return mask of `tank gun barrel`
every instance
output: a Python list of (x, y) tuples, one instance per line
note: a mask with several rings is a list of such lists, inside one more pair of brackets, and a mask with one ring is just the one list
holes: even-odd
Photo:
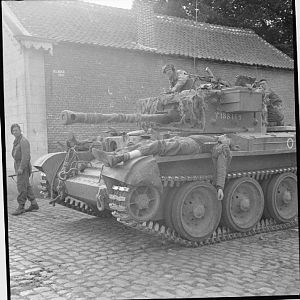
[(68, 110), (65, 110), (61, 112), (60, 118), (63, 125), (68, 125), (76, 123), (96, 124), (101, 123), (125, 123), (148, 122), (154, 122), (162, 124), (167, 124), (174, 121), (174, 116), (172, 116), (168, 113), (164, 114), (144, 114), (136, 113), (132, 114), (116, 113), (107, 114), (97, 113), (90, 113), (76, 112)]

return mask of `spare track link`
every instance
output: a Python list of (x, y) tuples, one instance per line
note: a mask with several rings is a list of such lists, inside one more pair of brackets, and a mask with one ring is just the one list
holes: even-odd
[[(298, 221), (297, 217), (289, 223), (278, 223), (273, 219), (263, 219), (257, 223), (257, 225), (248, 232), (235, 232), (228, 228), (222, 227), (218, 227), (211, 237), (199, 242), (190, 241), (180, 237), (178, 233), (156, 221), (139, 222), (133, 219), (127, 212), (125, 201), (129, 188), (122, 186), (113, 186), (111, 195), (109, 193), (109, 205), (111, 210), (113, 210), (112, 214), (117, 220), (119, 222), (127, 226), (138, 230), (158, 237), (165, 240), (189, 247), (198, 247), (206, 245), (210, 245), (216, 243), (251, 236), (262, 233), (283, 230), (295, 227), (298, 225)], [(288, 172), (297, 173), (297, 167), (289, 167), (291, 168), (274, 169), (270, 170), (232, 173), (227, 174), (227, 179), (230, 179), (242, 177), (251, 177), (257, 180), (262, 180), (267, 179), (273, 175)], [(169, 186), (170, 187), (179, 186), (184, 183), (194, 181), (207, 181), (211, 179), (211, 176), (161, 176), (162, 182), (165, 187)]]

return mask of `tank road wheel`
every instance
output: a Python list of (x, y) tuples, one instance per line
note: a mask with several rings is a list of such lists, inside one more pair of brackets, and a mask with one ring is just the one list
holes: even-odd
[(126, 199), (127, 203), (126, 204), (129, 214), (129, 215), (137, 221), (147, 221), (153, 218), (157, 211), (159, 207), (160, 201), (160, 194), (158, 190), (153, 186), (149, 185), (150, 186), (140, 186), (132, 188), (129, 193)]
[(292, 220), (297, 214), (298, 208), (297, 183), (297, 176), (292, 173), (282, 173), (274, 176), (268, 185), (267, 189), (266, 200), (266, 210), (270, 216), (279, 222), (288, 222)]
[(174, 227), (172, 217), (172, 204), (173, 206), (175, 196), (178, 192), (178, 188), (174, 188), (174, 186), (168, 193), (165, 203), (164, 210), (164, 217), (166, 226), (174, 230)]
[(200, 241), (210, 236), (216, 229), (219, 223), (221, 216), (221, 211), (222, 207), (221, 202), (217, 200), (217, 196), (215, 188), (211, 184), (200, 182), (191, 182), (193, 183), (188, 183), (179, 188), (174, 200), (172, 207), (172, 219), (175, 230), (183, 237), (192, 241)]
[(251, 178), (239, 178), (229, 182), (224, 191), (224, 196), (222, 210), (222, 224), (236, 231), (243, 232), (249, 231), (261, 218), (263, 212), (264, 206), (264, 197), (262, 189), (259, 183), (255, 180)]

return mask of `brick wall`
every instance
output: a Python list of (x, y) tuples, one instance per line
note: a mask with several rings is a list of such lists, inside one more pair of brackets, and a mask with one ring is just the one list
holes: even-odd
[[(271, 87), (284, 99), (284, 109), (287, 123), (294, 123), (294, 83), (293, 72), (284, 70), (252, 67), (226, 63), (218, 63), (210, 61), (197, 60), (195, 72), (193, 59), (171, 56), (164, 56), (142, 52), (114, 49), (109, 49), (95, 46), (79, 45), (68, 43), (59, 43), (54, 49), (54, 56), (46, 55), (45, 60), (47, 117), (49, 152), (53, 152), (59, 150), (57, 141), (64, 142), (69, 132), (73, 132), (78, 139), (95, 137), (108, 128), (107, 124), (96, 125), (78, 124), (64, 126), (59, 123), (59, 113), (65, 109), (87, 112), (99, 112), (104, 113), (117, 112), (130, 113), (134, 112), (137, 99), (153, 96), (158, 94), (168, 87), (168, 79), (161, 74), (161, 66), (168, 62), (174, 63), (177, 68), (182, 68), (192, 73), (205, 74), (205, 68), (209, 67), (216, 76), (234, 83), (236, 75), (243, 74), (253, 76), (259, 79), (264, 78), (269, 79)], [(125, 130), (136, 129), (135, 124), (117, 124), (112, 126), (116, 128)]]

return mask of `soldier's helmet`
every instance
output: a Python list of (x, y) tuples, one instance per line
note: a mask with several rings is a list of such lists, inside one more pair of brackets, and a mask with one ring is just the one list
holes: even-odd
[(167, 64), (163, 66), (162, 69), (162, 73), (164, 74), (169, 70), (175, 71), (175, 68), (173, 64)]

